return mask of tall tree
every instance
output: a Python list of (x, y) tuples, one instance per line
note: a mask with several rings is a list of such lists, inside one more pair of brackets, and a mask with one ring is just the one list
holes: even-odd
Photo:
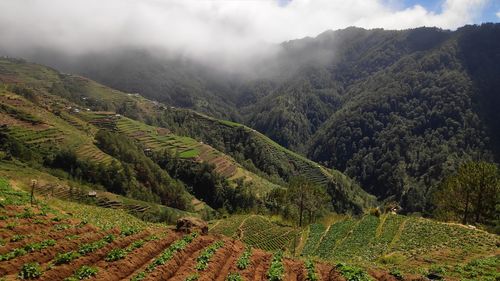
[(449, 219), (458, 218), (463, 224), (474, 223), (487, 223), (495, 218), (496, 213), (495, 208), (500, 202), (500, 176), (498, 168), (495, 164), (482, 161), (478, 162), (469, 162), (461, 166), (457, 173), (447, 178), (443, 181), (434, 195), (434, 202), (436, 206), (436, 216), (445, 219)]
[(298, 212), (298, 218), (299, 226), (302, 226), (303, 223), (304, 213), (308, 211), (309, 217), (309, 221), (311, 221), (313, 217), (317, 215), (319, 211), (325, 210), (330, 202), (330, 198), (326, 191), (320, 187), (316, 186), (309, 181), (304, 177), (296, 177), (291, 179), (287, 192), (287, 196), (288, 202), (296, 207)]

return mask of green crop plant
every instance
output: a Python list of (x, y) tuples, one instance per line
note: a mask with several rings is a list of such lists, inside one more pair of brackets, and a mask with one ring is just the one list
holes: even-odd
[(69, 263), (75, 259), (79, 258), (81, 256), (78, 252), (70, 251), (71, 252), (62, 253), (58, 253), (54, 259), (53, 262), (54, 265), (68, 264)]
[(228, 281), (243, 281), (243, 279), (239, 273), (230, 273), (226, 278), (225, 280)]
[(340, 263), (336, 265), (336, 268), (342, 275), (346, 280), (347, 281), (372, 281), (372, 279), (366, 272), (366, 271), (360, 268), (352, 266), (349, 266), (345, 264), (341, 263)]
[(222, 247), (225, 243), (222, 241), (217, 241), (212, 244), (203, 250), (199, 256), (198, 255), (197, 262), (195, 266), (195, 267), (198, 271), (202, 271), (206, 269), (212, 257), (218, 249)]
[(79, 254), (84, 255), (85, 255), (103, 247), (108, 244), (114, 241), (114, 235), (110, 234), (109, 234), (102, 239), (91, 243), (85, 244), (80, 247), (78, 251)]
[(147, 275), (147, 274), (152, 272), (156, 267), (164, 264), (173, 258), (174, 254), (184, 249), (196, 238), (198, 234), (194, 232), (194, 233), (185, 236), (172, 244), (159, 255), (161, 256), (158, 257), (146, 267), (145, 271), (139, 273), (131, 279), (138, 281), (144, 279)]
[(306, 260), (304, 266), (305, 264), (306, 271), (307, 273), (306, 280), (313, 281), (317, 281), (319, 280), (317, 276), (316, 270), (314, 262), (310, 260)]
[(186, 277), (185, 281), (193, 281), (198, 280), (200, 276), (199, 275), (198, 273), (194, 273), (196, 274), (192, 274), (187, 277)]
[(268, 276), (269, 281), (279, 281), (283, 280), (285, 269), (284, 271), (283, 261), (282, 263), (283, 256), (283, 252), (281, 251), (277, 251), (279, 252), (274, 253), (270, 266), (267, 273), (267, 278)]
[(94, 276), (98, 273), (98, 269), (94, 267), (83, 265), (75, 271), (73, 276), (66, 278), (65, 281), (71, 281), (88, 279), (93, 276)]
[(252, 250), (251, 247), (248, 246), (245, 250), (241, 256), (238, 260), (236, 265), (238, 269), (243, 270), (247, 268), (249, 266), (250, 262), (250, 258), (252, 254)]
[(24, 240), (26, 238), (30, 237), (29, 235), (25, 235), (15, 234), (17, 235), (13, 235), (10, 239), (10, 242), (18, 242)]
[(34, 279), (38, 278), (42, 275), (42, 271), (41, 267), (38, 263), (34, 262), (30, 263), (27, 263), (23, 265), (18, 275), (19, 279)]
[(109, 262), (116, 261), (116, 260), (123, 259), (126, 255), (127, 254), (125, 250), (123, 249), (112, 249), (107, 255), (105, 259), (105, 260)]

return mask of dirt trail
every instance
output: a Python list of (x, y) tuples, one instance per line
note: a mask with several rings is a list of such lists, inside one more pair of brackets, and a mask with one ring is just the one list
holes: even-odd
[(166, 248), (171, 245), (174, 241), (180, 237), (177, 233), (169, 231), (166, 236), (160, 239), (147, 242), (141, 247), (129, 253), (124, 259), (113, 262), (109, 262), (102, 260), (94, 265), (100, 269), (98, 273), (92, 280), (104, 280), (108, 281), (119, 280), (125, 280), (131, 278), (137, 269), (142, 269), (150, 263), (148, 262), (155, 258)]
[(136, 240), (141, 239), (145, 237), (151, 233), (148, 231), (142, 231), (142, 232), (126, 237), (120, 237), (103, 247), (99, 249), (94, 252), (87, 255), (79, 258), (73, 261), (69, 264), (66, 264), (54, 267), (53, 269), (47, 271), (41, 276), (40, 280), (54, 281), (58, 280), (62, 280), (67, 277), (72, 275), (74, 272), (76, 270), (83, 265), (92, 265), (101, 260), (104, 259), (109, 251), (115, 248), (123, 248), (127, 246)]
[(201, 236), (190, 243), (185, 249), (180, 252), (176, 253), (172, 259), (165, 264), (156, 268), (151, 274), (149, 274), (145, 280), (153, 281), (154, 280), (168, 280), (174, 276), (179, 272), (182, 273), (190, 269), (184, 265), (191, 262), (192, 267), (194, 270), (194, 262), (200, 251), (205, 247), (214, 241), (213, 237)]

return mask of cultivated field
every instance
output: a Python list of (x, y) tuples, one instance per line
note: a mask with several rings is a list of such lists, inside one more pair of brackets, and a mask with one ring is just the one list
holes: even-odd
[(0, 280), (36, 279), (44, 280), (193, 280), (343, 280), (334, 268), (327, 264), (286, 258), (280, 250), (272, 253), (245, 246), (242, 242), (220, 235), (205, 235), (180, 233), (161, 225), (138, 223), (130, 223), (136, 220), (126, 215), (120, 219), (110, 216), (107, 223), (75, 219), (71, 214), (64, 211), (62, 205), (54, 206), (39, 202), (34, 206), (29, 205), (29, 194), (11, 188), (5, 180), (0, 180), (0, 196), (2, 200), (0, 211)]

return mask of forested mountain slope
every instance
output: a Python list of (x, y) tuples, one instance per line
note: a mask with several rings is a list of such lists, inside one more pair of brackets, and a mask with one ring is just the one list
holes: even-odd
[[(187, 60), (161, 59), (145, 51), (139, 61), (130, 49), (100, 61), (100, 54), (86, 56), (101, 62), (94, 68), (90, 63), (58, 64), (52, 59), (52, 64), (81, 73), (123, 90), (138, 91), (146, 96), (178, 106), (188, 107), (213, 116), (223, 116), (245, 124), (263, 133), (280, 144), (327, 166), (336, 168), (359, 181), (365, 189), (383, 199), (395, 198), (408, 211), (429, 211), (432, 207), (429, 199), (433, 188), (445, 176), (455, 171), (462, 162), (471, 159), (498, 160), (500, 143), (498, 123), (500, 44), (500, 24), (484, 24), (480, 26), (467, 26), (451, 31), (434, 28), (420, 28), (398, 31), (352, 28), (336, 31), (327, 31), (315, 37), (284, 42), (276, 56), (254, 69), (254, 76), (221, 73)], [(192, 131), (200, 130), (195, 123)]]

